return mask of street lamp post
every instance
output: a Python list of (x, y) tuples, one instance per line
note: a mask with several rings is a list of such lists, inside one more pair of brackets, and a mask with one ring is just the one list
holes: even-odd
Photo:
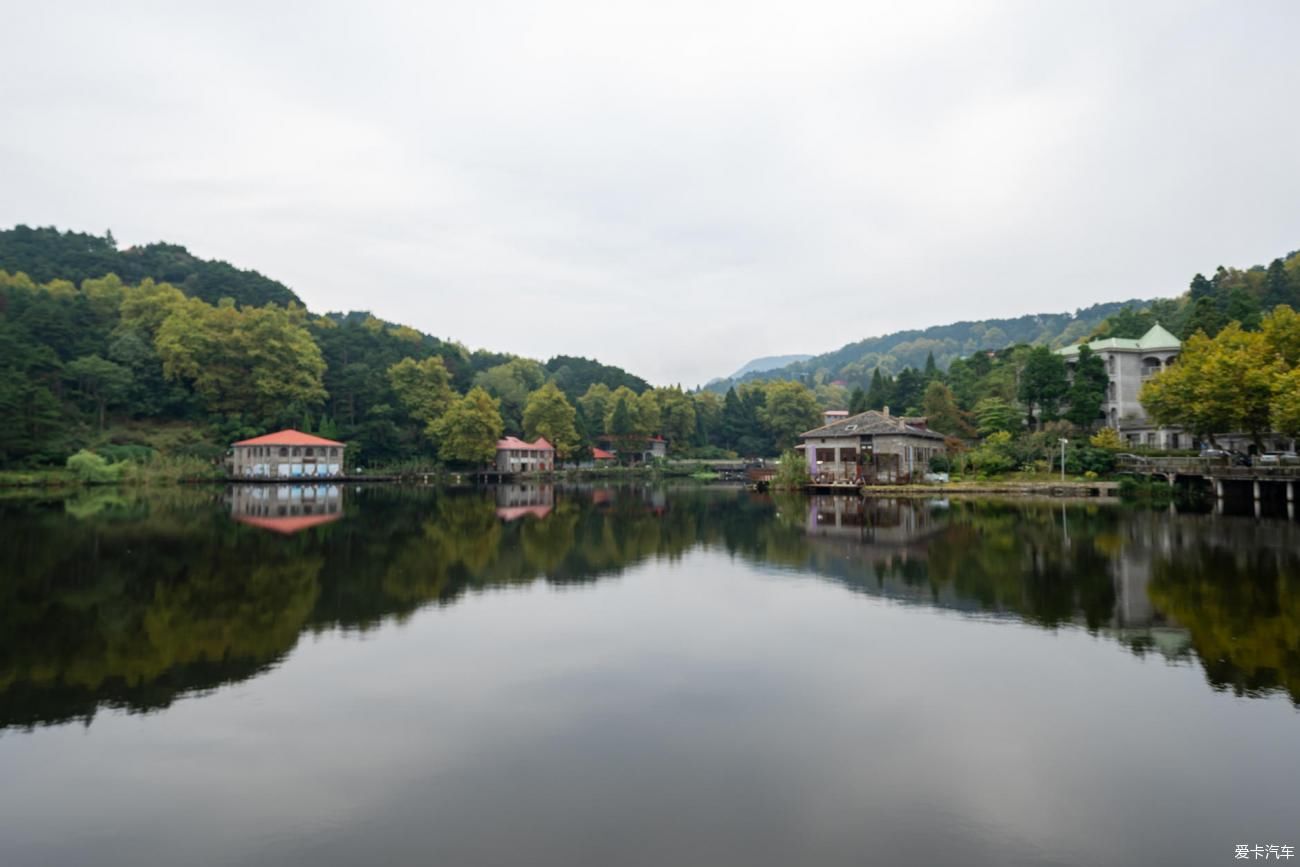
[(1061, 448), (1061, 479), (1063, 483), (1065, 480), (1065, 469), (1066, 447), (1068, 443), (1068, 439), (1064, 438), (1060, 438), (1059, 441)]

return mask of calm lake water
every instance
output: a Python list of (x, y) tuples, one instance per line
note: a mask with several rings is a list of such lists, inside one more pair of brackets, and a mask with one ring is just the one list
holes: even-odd
[(0, 498), (0, 865), (392, 864), (512, 865), (1233, 864), (1236, 845), (1300, 844), (1300, 524), (1278, 517), (1152, 512), (1115, 506), (767, 497), (727, 488), (648, 489), (505, 487), (489, 491), (289, 486), (133, 494), (96, 490), (68, 499)]

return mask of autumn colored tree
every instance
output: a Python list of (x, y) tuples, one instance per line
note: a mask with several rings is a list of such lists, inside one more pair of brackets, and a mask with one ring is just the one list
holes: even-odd
[(1199, 437), (1213, 440), (1215, 434), (1236, 431), (1248, 431), (1258, 442), (1260, 434), (1269, 428), (1275, 382), (1285, 369), (1284, 363), (1262, 333), (1244, 331), (1233, 322), (1212, 338), (1198, 332), (1186, 340), (1176, 363), (1147, 382), (1140, 393), (1140, 399), (1157, 424), (1182, 426)]

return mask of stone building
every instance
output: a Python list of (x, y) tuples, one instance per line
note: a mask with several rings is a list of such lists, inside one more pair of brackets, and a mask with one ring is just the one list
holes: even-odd
[(927, 429), (925, 419), (893, 417), (886, 406), (883, 411), (867, 411), (803, 433), (798, 448), (804, 451), (810, 475), (818, 482), (901, 483), (920, 478), (928, 471), (930, 458), (946, 453), (944, 435)]

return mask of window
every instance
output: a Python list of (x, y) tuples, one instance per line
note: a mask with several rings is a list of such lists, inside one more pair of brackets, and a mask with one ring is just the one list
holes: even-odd
[(306, 447), (304, 450), (304, 456), (309, 457), (314, 457), (314, 449), (311, 447)]
[(287, 447), (281, 447), (279, 450), (279, 457), (285, 457), (289, 456), (289, 451)]
[(337, 447), (332, 447), (329, 451), (330, 457), (337, 457), (339, 451)]
[(301, 448), (295, 446), (292, 450), (292, 456), (296, 457), (301, 456)]

